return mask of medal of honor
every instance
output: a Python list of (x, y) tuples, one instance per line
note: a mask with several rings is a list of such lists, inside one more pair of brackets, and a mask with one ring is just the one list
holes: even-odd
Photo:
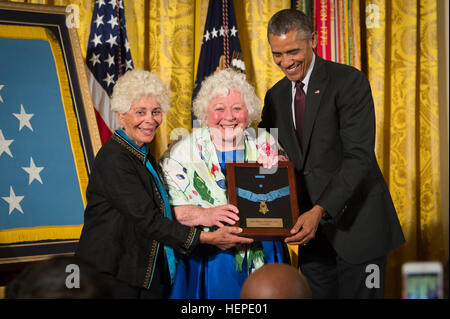
[(260, 201), (260, 205), (259, 212), (263, 214), (264, 216), (268, 211), (269, 213), (269, 210), (267, 206), (266, 201), (262, 201), (264, 200)]
[(228, 199), (229, 203), (236, 206), (239, 210), (239, 218), (238, 225), (243, 229), (239, 236), (251, 238), (264, 241), (271, 240), (284, 240), (284, 238), (292, 236), (291, 229), (296, 223), (299, 214), (295, 172), (293, 162), (288, 161), (286, 162), (279, 162), (275, 172), (264, 169), (262, 165), (258, 163), (242, 162), (226, 163)]
[(255, 202), (260, 202), (259, 208), (259, 212), (263, 214), (263, 215), (268, 214), (269, 210), (267, 206), (267, 202), (271, 202), (272, 201), (289, 195), (289, 186), (288, 186), (275, 190), (265, 194), (258, 194), (241, 188), (237, 188), (237, 195), (242, 198)]

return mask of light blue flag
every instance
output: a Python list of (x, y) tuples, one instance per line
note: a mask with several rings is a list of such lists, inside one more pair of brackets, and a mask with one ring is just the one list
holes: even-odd
[[(0, 38), (0, 230), (46, 226), (82, 225), (84, 208), (79, 180), (73, 155), (55, 62), (49, 42), (42, 40)], [(22, 239), (26, 241), (26, 236)]]

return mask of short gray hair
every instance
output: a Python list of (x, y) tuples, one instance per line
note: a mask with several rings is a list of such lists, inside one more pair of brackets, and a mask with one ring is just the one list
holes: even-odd
[(206, 123), (207, 113), (210, 102), (217, 97), (222, 96), (226, 96), (231, 89), (240, 92), (248, 112), (248, 119), (250, 124), (259, 120), (261, 112), (261, 103), (255, 92), (254, 87), (246, 80), (246, 75), (231, 68), (229, 68), (217, 72), (209, 76), (201, 83), (201, 87), (193, 103), (193, 111), (195, 116), (204, 123)]
[(155, 73), (141, 69), (136, 69), (129, 71), (120, 77), (114, 87), (111, 99), (111, 109), (113, 112), (117, 112), (121, 114), (128, 112), (132, 104), (143, 96), (149, 96), (155, 99), (155, 100), (160, 106), (163, 112), (167, 113), (170, 107), (170, 99), (171, 93), (167, 86)]
[(286, 9), (276, 12), (269, 21), (268, 25), (267, 34), (268, 38), (270, 34), (278, 36), (286, 34), (293, 30), (297, 30), (299, 33), (303, 33), (306, 39), (310, 37), (314, 31), (313, 25), (310, 18), (307, 15), (300, 11), (295, 9)]

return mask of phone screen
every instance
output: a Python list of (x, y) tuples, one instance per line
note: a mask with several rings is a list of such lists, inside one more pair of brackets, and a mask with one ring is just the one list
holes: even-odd
[(442, 298), (442, 289), (441, 278), (439, 273), (431, 273), (410, 273), (404, 275), (404, 285), (403, 299), (437, 299)]

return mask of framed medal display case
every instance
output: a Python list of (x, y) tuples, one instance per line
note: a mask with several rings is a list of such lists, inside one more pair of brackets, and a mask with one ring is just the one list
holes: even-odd
[(239, 235), (246, 237), (250, 237), (259, 240), (282, 240), (286, 237), (290, 236), (290, 230), (296, 222), (298, 215), (297, 188), (295, 181), (294, 167), (292, 162), (278, 162), (277, 166), (270, 169), (264, 169), (259, 163), (245, 163), (226, 163), (227, 182), (229, 203), (235, 205), (239, 210), (239, 227), (243, 228), (243, 232)]

